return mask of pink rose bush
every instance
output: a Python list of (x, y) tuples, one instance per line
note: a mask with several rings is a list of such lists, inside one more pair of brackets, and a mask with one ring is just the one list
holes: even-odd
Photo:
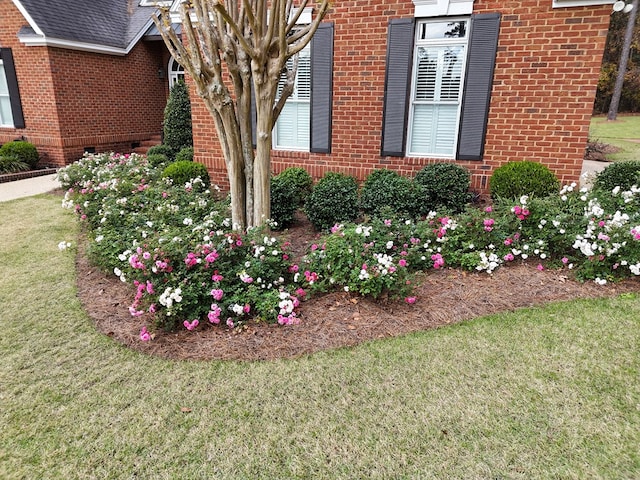
[(392, 296), (412, 305), (417, 299), (413, 291), (415, 272), (435, 272), (454, 267), (491, 274), (495, 269), (514, 263), (529, 262), (540, 271), (552, 268), (572, 269), (578, 278), (593, 280), (600, 284), (625, 276), (640, 276), (640, 188), (634, 187), (627, 191), (597, 192), (566, 185), (555, 197), (496, 200), (491, 206), (461, 208), (458, 215), (434, 212), (420, 219), (372, 218), (365, 223), (339, 223), (313, 242), (304, 258), (293, 261), (288, 242), (282, 243), (267, 231), (233, 232), (226, 205), (197, 177), (184, 185), (172, 185), (140, 155), (89, 154), (74, 164), (60, 170), (59, 177), (67, 192), (62, 206), (75, 212), (88, 228), (92, 260), (133, 287), (129, 313), (146, 325), (140, 331), (141, 342), (153, 339), (147, 328), (199, 330), (206, 328), (237, 328), (254, 319), (288, 326), (300, 322), (301, 301), (318, 292), (340, 289), (371, 297)]

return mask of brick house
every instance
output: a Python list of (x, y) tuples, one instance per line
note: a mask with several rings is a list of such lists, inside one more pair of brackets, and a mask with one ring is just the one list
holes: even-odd
[[(372, 169), (389, 168), (411, 177), (427, 163), (452, 161), (471, 170), (473, 189), (486, 192), (491, 171), (510, 160), (534, 160), (549, 166), (564, 183), (579, 179), (613, 0), (522, 0), (511, 2), (492, 0), (387, 0), (377, 2), (346, 0), (335, 1), (309, 48), (301, 55), (295, 94), (290, 98), (275, 128), (272, 167), (276, 173), (291, 165), (303, 166), (317, 179), (328, 171), (342, 171), (363, 180)], [(212, 121), (202, 102), (192, 96), (194, 146), (197, 159), (208, 167), (214, 182), (228, 186), (224, 162)]]
[(118, 0), (85, 2), (81, 0), (0, 0), (0, 144), (17, 139), (24, 139), (36, 145), (44, 165), (65, 165), (80, 158), (84, 151), (130, 151), (145, 140), (161, 134), (164, 109), (168, 94), (169, 55), (160, 37), (152, 35), (151, 4), (157, 2)]

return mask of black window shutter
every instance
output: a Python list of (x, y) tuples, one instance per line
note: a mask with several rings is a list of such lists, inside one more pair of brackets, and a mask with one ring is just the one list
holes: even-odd
[(498, 41), (500, 18), (500, 13), (474, 14), (471, 19), (471, 36), (469, 42), (468, 58), (467, 62), (460, 125), (459, 129), (457, 159), (464, 160), (481, 160), (483, 156), (486, 131)]
[(5, 48), (0, 50), (0, 57), (2, 60), (6, 77), (10, 99), (14, 127), (20, 129), (25, 128), (25, 123), (22, 108), (15, 68), (11, 49)]
[(331, 153), (332, 104), (333, 50), (334, 24), (329, 22), (320, 24), (311, 41), (311, 93), (310, 108), (311, 112), (310, 137), (310, 151), (318, 153)]
[(414, 37), (414, 28), (415, 22), (413, 18), (407, 19), (390, 19), (388, 30), (386, 68), (381, 152), (381, 156), (404, 156), (407, 132), (407, 115), (410, 92)]

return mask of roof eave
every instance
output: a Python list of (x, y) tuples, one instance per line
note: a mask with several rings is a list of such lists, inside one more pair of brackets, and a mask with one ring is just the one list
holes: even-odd
[(12, 0), (14, 4), (28, 23), (30, 27), (34, 30), (34, 32), (38, 35), (44, 36), (44, 32), (40, 28), (19, 0)]

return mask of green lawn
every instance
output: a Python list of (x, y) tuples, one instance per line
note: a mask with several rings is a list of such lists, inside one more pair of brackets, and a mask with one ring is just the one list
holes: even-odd
[(75, 217), (60, 208), (60, 198), (47, 195), (0, 204), (0, 479), (142, 478), (146, 479), (279, 478), (478, 478), (531, 479), (640, 478), (640, 299), (633, 295), (607, 300), (577, 301), (489, 317), (445, 328), (297, 359), (271, 362), (178, 362), (153, 358), (122, 347), (95, 331), (76, 297), (73, 253), (57, 251), (61, 240), (75, 241), (78, 232)]
[(595, 140), (612, 145), (620, 149), (618, 153), (607, 155), (607, 159), (611, 161), (640, 160), (640, 115), (619, 115), (616, 121), (608, 122), (606, 116), (601, 116), (593, 117), (590, 126), (590, 139)]

